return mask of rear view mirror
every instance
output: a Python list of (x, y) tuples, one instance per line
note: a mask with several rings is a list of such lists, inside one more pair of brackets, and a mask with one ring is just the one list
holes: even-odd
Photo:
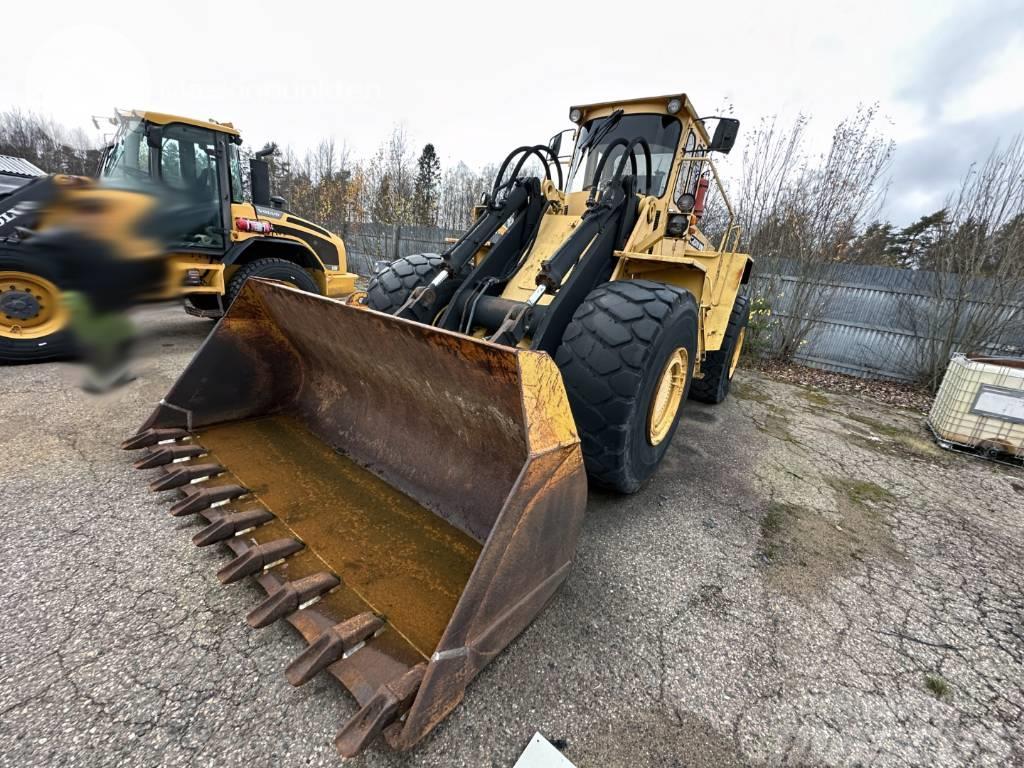
[(730, 151), (735, 143), (738, 134), (739, 124), (739, 120), (732, 118), (720, 117), (718, 121), (711, 143), (707, 150), (714, 152), (719, 152), (726, 154)]
[(254, 205), (271, 206), (270, 180), (270, 171), (269, 164), (264, 160), (254, 156), (250, 161), (251, 200)]
[(562, 140), (562, 134), (561, 132), (551, 137), (548, 146), (555, 158), (559, 156)]

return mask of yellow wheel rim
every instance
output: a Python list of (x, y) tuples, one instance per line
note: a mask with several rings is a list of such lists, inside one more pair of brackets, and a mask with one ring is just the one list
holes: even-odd
[(661, 374), (652, 399), (648, 419), (648, 441), (654, 447), (662, 442), (669, 432), (674, 422), (685, 393), (688, 373), (688, 350), (679, 346), (670, 356)]
[(738, 364), (744, 342), (746, 327), (741, 327), (732, 355), (728, 372), (729, 379), (731, 379), (738, 365)]
[(36, 339), (50, 335), (64, 328), (68, 321), (68, 311), (61, 301), (59, 288), (50, 281), (30, 273), (10, 270), (0, 272), (0, 337), (11, 339)]

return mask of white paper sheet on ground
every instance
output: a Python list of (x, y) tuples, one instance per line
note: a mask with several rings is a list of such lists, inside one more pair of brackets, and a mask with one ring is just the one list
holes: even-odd
[(562, 755), (560, 751), (548, 742), (538, 731), (532, 738), (529, 744), (512, 768), (575, 768), (574, 764)]

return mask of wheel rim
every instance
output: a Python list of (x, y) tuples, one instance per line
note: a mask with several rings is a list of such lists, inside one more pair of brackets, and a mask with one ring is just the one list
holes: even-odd
[(654, 447), (664, 440), (674, 423), (685, 392), (688, 373), (688, 351), (682, 346), (672, 352), (659, 378), (651, 403), (648, 419), (648, 442)]
[(60, 299), (60, 291), (52, 282), (34, 274), (18, 271), (0, 271), (0, 338), (15, 339), (35, 339), (50, 335), (62, 329), (67, 323), (68, 313)]
[(741, 326), (732, 355), (728, 372), (729, 379), (731, 379), (737, 367), (744, 342), (746, 328)]

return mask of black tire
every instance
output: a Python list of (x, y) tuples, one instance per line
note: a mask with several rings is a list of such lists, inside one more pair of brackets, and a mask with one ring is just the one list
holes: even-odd
[[(77, 348), (72, 333), (65, 327), (47, 335), (29, 339), (15, 339), (0, 334), (0, 363), (8, 364), (27, 363), (65, 359), (77, 356)], [(30, 259), (7, 248), (3, 248), (0, 252), (0, 272), (7, 271), (23, 272), (41, 277), (55, 284), (58, 282), (55, 275), (49, 270), (39, 264), (37, 259)], [(0, 292), (5, 288), (0, 285)]]
[(230, 306), (238, 295), (246, 281), (252, 277), (258, 277), (272, 279), (287, 282), (304, 291), (319, 294), (320, 290), (315, 280), (305, 269), (293, 262), (280, 258), (270, 257), (255, 260), (239, 268), (232, 277), (227, 286), (225, 307)]
[(662, 459), (674, 435), (687, 393), (685, 387), (670, 426), (656, 445), (649, 440), (648, 421), (655, 390), (674, 352), (681, 347), (687, 351), (686, 385), (691, 382), (698, 335), (698, 307), (693, 295), (684, 289), (652, 281), (634, 280), (605, 283), (591, 291), (575, 312), (554, 358), (562, 373), (574, 418), (579, 432), (588, 475), (595, 484), (622, 493), (633, 493), (650, 477)]
[[(417, 254), (397, 259), (370, 280), (367, 291), (366, 306), (377, 311), (393, 314), (403, 306), (415, 288), (428, 284), (443, 268), (443, 260), (438, 254)], [(436, 296), (432, 302), (419, 301), (409, 310), (417, 322), (429, 324), (450, 301), (458, 283), (453, 279), (449, 279), (436, 289)]]
[(711, 404), (718, 404), (725, 400), (729, 391), (733, 373), (731, 369), (733, 356), (740, 339), (740, 333), (747, 326), (749, 318), (749, 298), (745, 296), (737, 296), (726, 330), (721, 350), (707, 353), (702, 367), (703, 377), (699, 379), (694, 379), (690, 392), (690, 399)]

